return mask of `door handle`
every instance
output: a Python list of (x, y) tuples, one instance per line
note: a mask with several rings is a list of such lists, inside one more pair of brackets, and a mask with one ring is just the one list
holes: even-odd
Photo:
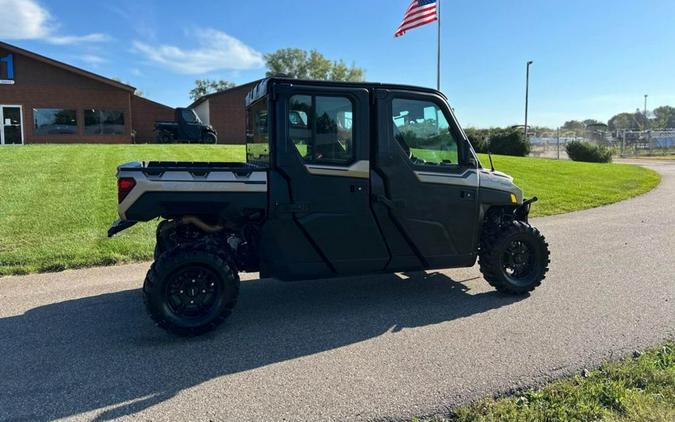
[(393, 209), (404, 208), (405, 206), (405, 201), (401, 200), (391, 200), (383, 195), (373, 195), (372, 198), (374, 202), (379, 203), (387, 207), (388, 208)]
[(474, 200), (475, 198), (475, 192), (466, 190), (462, 190), (461, 192), (460, 190), (460, 198), (467, 200)]
[(366, 190), (365, 186), (361, 185), (351, 185), (350, 188), (350, 190), (352, 193), (357, 192), (362, 192)]

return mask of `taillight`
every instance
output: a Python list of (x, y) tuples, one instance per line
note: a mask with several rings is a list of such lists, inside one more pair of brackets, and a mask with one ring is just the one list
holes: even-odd
[(121, 203), (126, 197), (134, 187), (137, 184), (133, 178), (119, 178), (117, 182), (118, 190), (118, 203)]

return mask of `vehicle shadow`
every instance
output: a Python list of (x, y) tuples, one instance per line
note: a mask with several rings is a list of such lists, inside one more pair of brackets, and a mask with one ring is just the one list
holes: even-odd
[(405, 276), (385, 275), (288, 283), (266, 280), (242, 283), (240, 301), (230, 319), (217, 331), (194, 339), (176, 338), (155, 327), (144, 312), (140, 290), (129, 290), (52, 304), (33, 309), (21, 315), (0, 319), (0, 420), (51, 420), (107, 407), (96, 419), (105, 420), (132, 414), (168, 399), (183, 390), (218, 377), (322, 352), (374, 338), (384, 333), (451, 321), (512, 304), (519, 299), (492, 292), (469, 294), (467, 286), (439, 273), (416, 273)]

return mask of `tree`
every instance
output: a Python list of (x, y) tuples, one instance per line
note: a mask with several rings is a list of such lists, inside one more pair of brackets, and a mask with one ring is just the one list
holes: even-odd
[(191, 90), (189, 94), (190, 98), (194, 101), (201, 97), (212, 93), (219, 92), (232, 88), (237, 85), (233, 83), (228, 81), (222, 80), (200, 79), (201, 80), (195, 80), (195, 87)]
[(616, 115), (609, 119), (608, 124), (609, 128), (613, 131), (618, 130), (636, 130), (640, 128), (637, 122), (633, 113), (624, 112)]
[(344, 61), (332, 61), (327, 58), (316, 50), (307, 51), (295, 48), (285, 48), (265, 55), (265, 59), (268, 70), (266, 76), (272, 76), (283, 74), (291, 78), (342, 81), (362, 81), (364, 78), (364, 70), (354, 65), (347, 66)]
[(575, 120), (569, 120), (571, 121), (566, 121), (561, 128), (561, 129), (569, 131), (572, 131), (578, 134), (582, 134), (585, 129), (585, 125), (583, 122)]
[(661, 106), (653, 110), (654, 117), (651, 122), (650, 127), (653, 129), (664, 129), (675, 128), (675, 108), (670, 106)]
[(334, 62), (329, 79), (336, 81), (364, 81), (364, 70), (353, 65), (349, 67), (341, 60), (338, 62)]
[(605, 124), (595, 119), (585, 119), (587, 120), (583, 120), (582, 122), (584, 125), (586, 127), (594, 125)]

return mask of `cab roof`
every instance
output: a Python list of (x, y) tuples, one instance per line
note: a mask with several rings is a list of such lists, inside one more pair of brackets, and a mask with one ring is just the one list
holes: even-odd
[(268, 94), (273, 86), (277, 84), (288, 84), (293, 85), (333, 87), (352, 88), (362, 88), (370, 90), (377, 89), (387, 89), (404, 90), (429, 93), (439, 95), (447, 100), (447, 97), (441, 92), (432, 88), (409, 85), (373, 82), (356, 82), (334, 81), (315, 80), (297, 79), (285, 77), (270, 77), (263, 80), (250, 91), (246, 97), (246, 104), (247, 106), (257, 101)]

